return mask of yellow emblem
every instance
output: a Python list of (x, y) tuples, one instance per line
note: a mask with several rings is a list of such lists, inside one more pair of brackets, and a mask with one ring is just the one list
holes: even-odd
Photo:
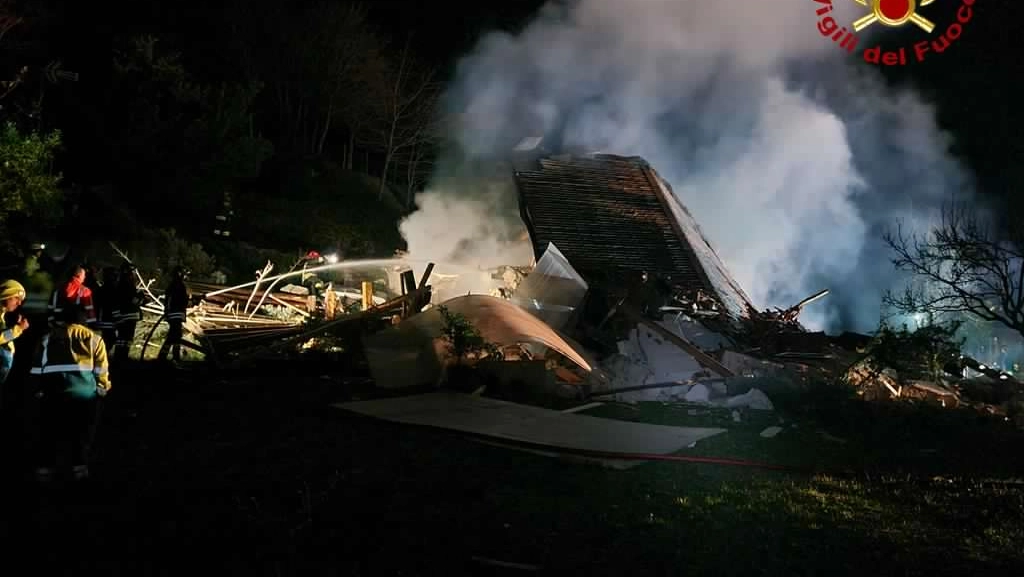
[[(857, 3), (871, 8), (871, 13), (864, 17), (857, 20), (853, 23), (854, 30), (858, 32), (877, 22), (890, 27), (899, 27), (908, 22), (912, 22), (926, 32), (931, 33), (934, 28), (934, 24), (917, 13), (917, 0), (869, 0), (854, 0)], [(920, 6), (928, 6), (936, 0), (920, 0)]]

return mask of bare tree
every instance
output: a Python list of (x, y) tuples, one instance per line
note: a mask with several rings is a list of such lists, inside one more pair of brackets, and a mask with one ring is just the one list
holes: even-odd
[[(416, 60), (410, 53), (408, 39), (402, 50), (393, 61), (382, 60), (377, 70), (378, 76), (377, 90), (370, 97), (372, 123), (369, 128), (370, 143), (380, 151), (384, 158), (378, 199), (383, 200), (390, 171), (399, 156), (418, 147), (428, 147), (436, 136), (435, 123), (437, 98), (440, 92), (440, 86), (435, 77), (435, 69)], [(422, 162), (422, 154), (416, 162)]]
[(893, 263), (897, 269), (913, 274), (913, 281), (903, 292), (885, 294), (884, 302), (898, 312), (937, 315), (971, 315), (984, 321), (1000, 323), (1024, 335), (1024, 231), (1011, 223), (981, 217), (979, 210), (962, 204), (951, 204), (943, 209), (941, 221), (926, 234), (906, 234), (901, 226), (896, 232), (885, 234), (885, 241), (894, 253)]
[(405, 169), (405, 180), (406, 184), (405, 205), (406, 210), (411, 210), (415, 193), (425, 185), (433, 165), (431, 161), (435, 153), (432, 142), (427, 141), (420, 143), (414, 143), (406, 152), (401, 159)]

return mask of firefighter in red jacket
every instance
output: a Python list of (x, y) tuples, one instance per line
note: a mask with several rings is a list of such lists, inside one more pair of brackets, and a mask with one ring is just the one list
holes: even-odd
[(62, 324), (64, 304), (73, 303), (82, 307), (86, 316), (88, 325), (93, 326), (96, 321), (96, 313), (93, 302), (93, 295), (91, 289), (85, 285), (86, 269), (80, 265), (75, 267), (73, 274), (67, 283), (53, 293), (49, 307), (49, 318), (51, 326)]

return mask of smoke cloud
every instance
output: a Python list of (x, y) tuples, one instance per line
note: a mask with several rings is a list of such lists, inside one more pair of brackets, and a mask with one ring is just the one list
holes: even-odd
[[(936, 125), (934, 110), (913, 92), (887, 88), (876, 71), (817, 32), (816, 2), (714, 2), (694, 0), (583, 0), (549, 5), (520, 34), (492, 33), (461, 61), (446, 104), (464, 120), (456, 134), (460, 162), (445, 164), (430, 189), (418, 198), (419, 209), (401, 225), (412, 256), (476, 266), (529, 263), (532, 254), (522, 241), (513, 187), (455, 186), (466, 157), (501, 157), (522, 137), (543, 134), (548, 146), (644, 157), (672, 186), (741, 285), (759, 308), (788, 306), (824, 287), (833, 292), (803, 312), (803, 324), (817, 329), (870, 331), (878, 325), (881, 294), (898, 280), (881, 241), (883, 231), (901, 221), (914, 225), (929, 222), (942, 203), (969, 184), (969, 177), (948, 152), (950, 140)], [(850, 22), (857, 13), (855, 2), (836, 2), (837, 21)]]

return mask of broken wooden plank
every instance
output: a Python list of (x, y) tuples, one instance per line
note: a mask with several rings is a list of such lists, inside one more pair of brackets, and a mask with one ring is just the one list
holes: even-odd
[(421, 291), (425, 289), (430, 276), (433, 270), (435, 265), (431, 261), (427, 266), (421, 279), (417, 287), (417, 290)]

